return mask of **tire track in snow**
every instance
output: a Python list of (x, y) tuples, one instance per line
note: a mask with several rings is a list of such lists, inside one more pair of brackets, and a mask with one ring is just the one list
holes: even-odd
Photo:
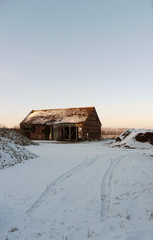
[(27, 213), (29, 216), (38, 208), (39, 208), (42, 203), (49, 197), (53, 190), (55, 190), (55, 187), (64, 181), (68, 178), (70, 177), (74, 174), (78, 172), (82, 169), (91, 165), (101, 156), (93, 157), (95, 158), (87, 159), (82, 163), (78, 165), (74, 168), (73, 168), (67, 172), (63, 174), (57, 178), (51, 183), (47, 186), (47, 187), (42, 193), (39, 197), (32, 205), (27, 211)]
[(108, 217), (110, 217), (112, 210), (112, 203), (113, 195), (114, 177), (115, 171), (118, 169), (119, 165), (119, 164), (123, 158), (130, 154), (125, 154), (119, 158), (111, 159), (111, 162), (103, 178), (101, 186), (101, 214), (102, 220), (104, 220)]

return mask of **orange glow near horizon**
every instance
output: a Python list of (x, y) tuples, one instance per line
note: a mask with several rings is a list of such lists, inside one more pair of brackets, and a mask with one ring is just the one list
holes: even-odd
[[(103, 117), (103, 118), (99, 116), (100, 119), (102, 124), (102, 128), (138, 128), (153, 129), (153, 124), (152, 119), (142, 118), (141, 119), (137, 117), (130, 118), (124, 119), (126, 118), (118, 118), (113, 116), (109, 118)], [(23, 118), (19, 117), (11, 117), (4, 119), (5, 118), (1, 118), (0, 125), (0, 127), (6, 127), (11, 128), (19, 126), (20, 122), (24, 119), (26, 115)]]

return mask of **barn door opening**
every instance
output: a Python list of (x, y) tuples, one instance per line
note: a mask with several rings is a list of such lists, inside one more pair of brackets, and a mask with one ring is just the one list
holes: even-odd
[(77, 140), (78, 138), (78, 128), (75, 126), (64, 126), (62, 129), (62, 139), (65, 140)]
[(44, 130), (45, 134), (45, 140), (49, 140), (50, 128), (51, 127), (45, 127), (45, 132)]
[(71, 127), (71, 137), (70, 135), (71, 139), (72, 140), (77, 140), (77, 127), (73, 126), (75, 127)]
[(66, 126), (62, 128), (62, 136), (63, 140), (69, 140), (69, 128), (70, 127)]

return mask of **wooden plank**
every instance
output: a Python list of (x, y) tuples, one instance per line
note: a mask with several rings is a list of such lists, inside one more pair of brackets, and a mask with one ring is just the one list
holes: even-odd
[(88, 132), (91, 133), (98, 133), (100, 131), (97, 129), (91, 129), (93, 130), (89, 129)]
[(91, 124), (87, 124), (86, 123), (85, 128), (89, 127), (87, 128), (93, 128), (91, 127), (97, 128), (101, 128), (101, 127), (100, 123), (98, 126), (98, 124), (94, 124), (90, 123)]

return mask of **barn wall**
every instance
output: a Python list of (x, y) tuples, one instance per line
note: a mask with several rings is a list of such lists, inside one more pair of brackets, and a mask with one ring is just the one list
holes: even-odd
[(20, 125), (20, 129), (21, 133), (32, 140), (47, 140), (49, 138), (48, 133), (46, 135), (45, 125)]
[(40, 133), (42, 134), (36, 133), (30, 133), (30, 139), (33, 140), (43, 140), (47, 139), (45, 138), (45, 134)]
[[(50, 126), (46, 125), (40, 125), (42, 124), (36, 125), (27, 125), (29, 124), (20, 125), (21, 133), (22, 133), (29, 138), (33, 140), (82, 140), (92, 140), (96, 139), (100, 140), (101, 138), (101, 123), (99, 119), (96, 111), (95, 108), (93, 108), (87, 119), (84, 123), (76, 124), (75, 123), (72, 127), (72, 124), (68, 125), (61, 125), (63, 126), (54, 125)], [(72, 129), (72, 133), (69, 135), (72, 137), (67, 138), (65, 137), (63, 129), (65, 127), (70, 127), (70, 132)], [(77, 131), (76, 132), (74, 131), (73, 127), (76, 127)], [(73, 135), (73, 130), (75, 133)], [(73, 136), (70, 135), (72, 134)]]
[(101, 138), (101, 123), (99, 119), (95, 109), (93, 109), (89, 116), (84, 124), (84, 140), (93, 140), (95, 139), (100, 140)]

